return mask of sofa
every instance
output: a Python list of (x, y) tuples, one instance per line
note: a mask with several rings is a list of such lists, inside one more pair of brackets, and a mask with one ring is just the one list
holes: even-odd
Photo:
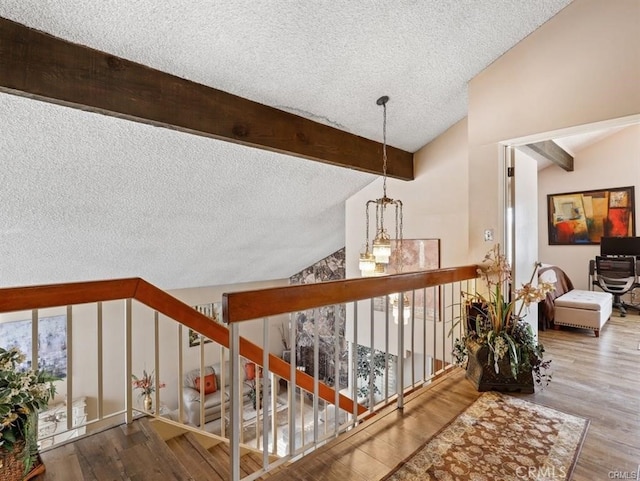
[[(183, 390), (184, 422), (191, 425), (200, 426), (200, 407), (201, 397), (200, 390), (204, 388), (204, 424), (220, 419), (223, 401), (227, 412), (230, 408), (230, 385), (229, 364), (228, 360), (225, 364), (225, 386), (221, 385), (221, 369), (219, 363), (205, 366), (203, 373), (204, 381), (201, 377), (201, 373), (199, 368), (189, 371), (184, 375)], [(255, 365), (242, 359), (241, 364), (243, 376), (242, 390), (243, 396), (243, 405), (250, 402), (249, 394), (255, 382), (254, 379), (256, 374)]]

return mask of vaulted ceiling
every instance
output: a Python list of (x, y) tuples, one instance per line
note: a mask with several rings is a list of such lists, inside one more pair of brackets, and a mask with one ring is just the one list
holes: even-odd
[[(213, 285), (287, 277), (344, 245), (344, 200), (376, 178), (373, 174), (316, 162), (289, 155), (33, 99), (0, 84), (0, 286), (139, 276), (165, 288)], [(571, 0), (548, 0), (328, 1), (175, 1), (1, 0), (0, 16), (77, 44), (83, 45), (381, 143), (383, 114), (374, 101), (383, 94), (389, 95), (387, 139), (392, 146), (413, 153), (467, 114), (467, 81), (568, 4)], [(9, 47), (0, 43), (0, 70)]]

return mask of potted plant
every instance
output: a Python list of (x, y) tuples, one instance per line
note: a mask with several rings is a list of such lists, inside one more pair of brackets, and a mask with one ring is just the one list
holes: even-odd
[[(386, 363), (386, 358), (384, 352), (357, 344), (357, 358), (356, 371), (359, 382), (357, 392), (357, 396), (358, 402), (368, 407), (372, 397), (375, 405), (376, 401), (380, 401), (376, 397), (382, 394), (377, 384), (377, 379), (384, 376)], [(371, 375), (374, 375), (371, 384), (373, 388), (372, 394), (369, 389)]]
[(486, 293), (462, 293), (466, 299), (462, 317), (464, 336), (455, 341), (453, 354), (458, 365), (467, 362), (467, 378), (471, 380), (479, 391), (493, 390), (534, 392), (534, 385), (546, 386), (551, 379), (551, 375), (548, 371), (551, 361), (544, 361), (544, 346), (537, 341), (529, 324), (521, 318), (524, 311), (531, 303), (541, 301), (554, 287), (548, 283), (542, 283), (537, 286), (532, 285), (539, 263), (535, 264), (530, 280), (519, 289), (512, 292), (509, 300), (505, 294), (511, 280), (511, 269), (504, 255), (500, 254), (500, 248), (497, 244), (485, 257), (478, 270), (481, 279), (486, 285)]
[(36, 474), (44, 472), (44, 466), (39, 459), (37, 443), (38, 432), (37, 427), (38, 411), (46, 407), (49, 401), (55, 394), (55, 387), (53, 382), (58, 379), (47, 372), (21, 369), (20, 365), (25, 362), (25, 355), (17, 348), (6, 349), (0, 348), (0, 479), (7, 481), (29, 479)]

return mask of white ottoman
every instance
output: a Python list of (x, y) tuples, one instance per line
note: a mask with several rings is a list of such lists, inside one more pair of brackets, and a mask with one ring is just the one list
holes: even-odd
[(599, 331), (609, 319), (612, 313), (613, 295), (605, 292), (577, 290), (572, 290), (555, 299), (555, 305), (554, 326), (557, 330), (562, 326), (568, 326), (589, 329), (593, 329), (596, 337), (599, 337)]

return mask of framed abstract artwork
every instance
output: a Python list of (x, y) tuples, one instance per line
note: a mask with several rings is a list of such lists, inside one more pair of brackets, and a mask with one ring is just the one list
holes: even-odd
[(556, 194), (547, 195), (548, 221), (548, 233), (549, 245), (589, 245), (600, 244), (601, 237), (635, 237), (635, 209), (634, 186)]

